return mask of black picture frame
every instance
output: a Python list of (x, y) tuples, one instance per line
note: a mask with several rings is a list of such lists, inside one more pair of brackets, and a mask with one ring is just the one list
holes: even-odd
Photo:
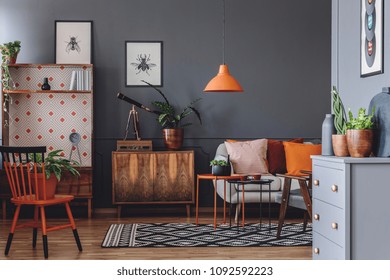
[(71, 20), (55, 20), (55, 58), (56, 64), (92, 64), (92, 34), (93, 22), (89, 20), (81, 20), (77, 21)]
[(361, 0), (361, 13), (360, 28), (361, 32), (360, 45), (360, 75), (362, 78), (384, 73), (384, 0)]
[(155, 86), (159, 87), (163, 86), (163, 41), (125, 41), (125, 87), (147, 87), (148, 85), (141, 80), (144, 80)]

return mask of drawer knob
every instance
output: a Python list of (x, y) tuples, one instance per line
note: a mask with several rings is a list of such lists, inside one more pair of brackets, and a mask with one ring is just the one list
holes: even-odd
[(314, 248), (314, 254), (317, 254), (318, 255), (320, 251), (320, 249), (318, 248)]
[(332, 223), (331, 225), (332, 229), (337, 229), (338, 228), (338, 224), (336, 223)]
[(320, 219), (320, 215), (319, 214), (315, 214), (314, 216), (314, 220), (318, 220), (317, 221)]
[(331, 189), (333, 192), (337, 192), (338, 190), (338, 186), (334, 184), (331, 186)]
[(313, 183), (315, 186), (319, 186), (319, 180), (315, 179), (313, 182)]

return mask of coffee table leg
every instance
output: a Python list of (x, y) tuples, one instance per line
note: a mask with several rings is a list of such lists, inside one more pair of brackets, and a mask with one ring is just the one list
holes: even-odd
[(226, 224), (226, 180), (224, 180), (224, 224)]
[(199, 177), (197, 176), (196, 194), (196, 225), (198, 225), (198, 212), (199, 196)]
[(216, 204), (217, 200), (216, 198), (217, 192), (216, 194), (217, 184), (217, 179), (215, 179), (214, 182), (214, 229), (216, 229)]
[(245, 204), (244, 191), (245, 193), (244, 188), (244, 184), (242, 184), (242, 226), (244, 229), (245, 221)]

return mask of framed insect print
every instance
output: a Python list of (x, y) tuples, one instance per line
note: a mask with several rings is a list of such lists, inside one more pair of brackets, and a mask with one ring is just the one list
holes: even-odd
[(378, 74), (383, 73), (383, 9), (383, 0), (361, 0), (361, 37), (360, 41), (361, 63), (361, 77), (365, 77)]
[(126, 61), (126, 69), (125, 73), (126, 77), (126, 86), (146, 86), (148, 85), (141, 81), (144, 80), (155, 86), (163, 86), (162, 73), (162, 53), (163, 45), (162, 41), (125, 41)]
[(55, 60), (57, 64), (91, 64), (91, 58), (92, 50), (91, 52), (92, 40), (92, 21), (55, 21)]

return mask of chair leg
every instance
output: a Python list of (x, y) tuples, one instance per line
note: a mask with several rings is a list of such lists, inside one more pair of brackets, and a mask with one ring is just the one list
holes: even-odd
[(284, 222), (286, 211), (288, 204), (289, 197), (291, 186), (291, 178), (286, 178), (285, 177), (283, 190), (282, 197), (279, 214), (278, 228), (277, 231), (277, 239), (279, 239), (281, 234), (283, 223), (284, 225)]
[(44, 206), (41, 206), (40, 209), (41, 218), (42, 228), (42, 236), (43, 244), (44, 256), (46, 260), (48, 257), (48, 245), (47, 234), (46, 219), (45, 214), (45, 210)]
[(65, 203), (66, 210), (69, 220), (70, 221), (74, 236), (77, 246), (79, 251), (82, 251), (82, 246), (80, 240), (75, 223), (73, 217), (69, 204), (70, 203)]
[(239, 215), (240, 215), (241, 211), (241, 203), (237, 203), (236, 206), (235, 221), (234, 219), (235, 223), (237, 223)]
[(307, 227), (308, 219), (308, 212), (306, 211), (304, 212), (304, 216), (303, 231), (305, 232)]
[(34, 208), (34, 218), (33, 235), (33, 240), (32, 247), (35, 248), (36, 248), (37, 239), (38, 225), (39, 212), (39, 208), (40, 207), (36, 206)]
[(15, 212), (13, 220), (9, 234), (5, 250), (5, 255), (8, 255), (11, 245), (13, 237), (16, 227), (16, 226), (18, 219), (20, 213), (21, 205), (18, 205)]

